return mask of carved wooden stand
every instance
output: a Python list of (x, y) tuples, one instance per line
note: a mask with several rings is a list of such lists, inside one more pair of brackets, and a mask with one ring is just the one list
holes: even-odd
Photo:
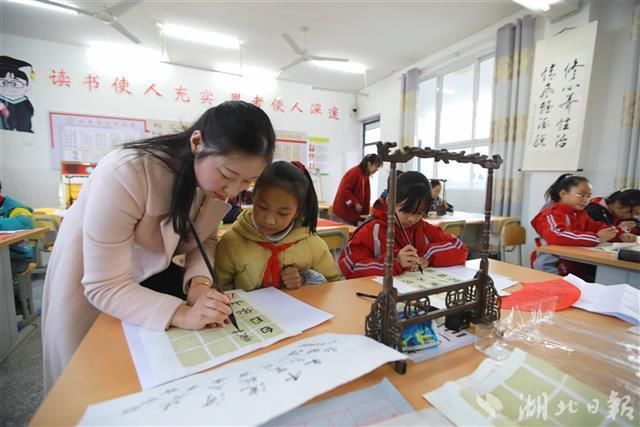
[[(390, 162), (387, 222), (386, 252), (383, 289), (373, 304), (365, 322), (365, 334), (370, 337), (392, 348), (402, 351), (403, 344), (402, 339), (404, 327), (445, 316), (469, 311), (473, 323), (492, 322), (499, 319), (501, 300), (488, 273), (488, 255), (490, 228), (493, 170), (499, 168), (503, 161), (499, 155), (495, 155), (491, 158), (477, 153), (468, 155), (463, 152), (450, 152), (444, 149), (434, 150), (430, 148), (405, 147), (389, 152), (397, 143), (385, 142), (377, 142), (378, 154), (384, 162)], [(474, 279), (433, 289), (418, 291), (399, 295), (393, 284), (392, 266), (393, 262), (394, 227), (396, 188), (396, 164), (406, 162), (415, 157), (424, 158), (432, 158), (436, 161), (467, 163), (476, 164), (488, 170), (485, 197), (485, 218), (483, 224), (480, 267)], [(430, 296), (446, 292), (446, 308), (429, 312)], [(396, 362), (395, 370), (403, 375), (406, 371), (406, 361)], [(404, 303), (404, 318), (400, 321), (397, 309), (397, 303)]]

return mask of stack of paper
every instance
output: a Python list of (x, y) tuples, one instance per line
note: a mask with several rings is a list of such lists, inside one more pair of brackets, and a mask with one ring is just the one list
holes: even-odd
[(231, 292), (231, 305), (239, 325), (239, 332), (231, 325), (227, 325), (223, 328), (207, 328), (197, 331), (191, 331), (174, 328), (164, 331), (154, 331), (122, 322), (125, 334), (141, 385), (143, 389), (177, 379), (223, 363), (291, 336), (296, 335), (333, 317), (330, 313), (319, 310), (296, 299), (275, 288), (265, 288), (250, 292), (236, 290)]
[(80, 422), (81, 425), (254, 425), (264, 423), (300, 405), (316, 396), (363, 375), (388, 362), (407, 359), (404, 355), (367, 337), (355, 335), (321, 334), (289, 345), (260, 356), (240, 361), (212, 371), (196, 375), (161, 386), (105, 402), (89, 406)]
[(640, 290), (632, 287), (628, 284), (608, 285), (604, 285), (592, 283), (588, 283), (578, 277), (570, 274), (563, 279), (579, 288), (581, 292), (580, 298), (573, 306), (589, 311), (616, 317), (633, 324), (640, 324)]
[[(473, 374), (453, 382), (448, 382), (440, 388), (425, 394), (424, 397), (456, 425), (546, 425), (595, 426), (612, 425), (610, 397), (566, 374), (540, 359), (534, 357), (519, 349), (514, 349), (509, 357), (501, 363), (491, 359), (485, 359)], [(619, 411), (615, 421), (616, 425), (628, 426), (636, 425), (632, 408), (630, 418)], [(626, 395), (622, 390), (612, 390), (616, 397)]]

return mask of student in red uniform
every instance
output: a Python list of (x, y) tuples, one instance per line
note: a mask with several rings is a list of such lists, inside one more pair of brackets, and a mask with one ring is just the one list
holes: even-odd
[(360, 164), (348, 170), (340, 182), (333, 204), (333, 210), (334, 214), (348, 223), (356, 225), (359, 221), (361, 215), (365, 215), (369, 213), (370, 199), (370, 187), (369, 178), (378, 171), (382, 164), (380, 157), (376, 154), (368, 154), (361, 160)]
[[(458, 238), (422, 220), (431, 200), (430, 184), (426, 177), (419, 172), (409, 171), (402, 174), (397, 178), (396, 214), (408, 237), (408, 242), (396, 221), (395, 228), (393, 274), (397, 275), (409, 271), (416, 271), (419, 266), (448, 266), (462, 264), (466, 261), (468, 250)], [(353, 233), (339, 259), (339, 264), (346, 278), (383, 275), (386, 250), (387, 216), (387, 205), (385, 199), (379, 198), (373, 207), (373, 218), (363, 224)]]
[(627, 230), (634, 235), (640, 235), (640, 227), (636, 218), (640, 216), (640, 189), (625, 189), (613, 193), (606, 198), (600, 197), (593, 198), (587, 206), (585, 210), (593, 220), (603, 222), (609, 225), (617, 226)]
[[(595, 246), (601, 242), (614, 241), (629, 241), (636, 240), (634, 236), (617, 227), (607, 225), (606, 223), (592, 220), (584, 210), (591, 197), (592, 188), (588, 180), (584, 177), (571, 174), (563, 174), (549, 188), (545, 194), (549, 203), (532, 219), (531, 224), (540, 237), (536, 239), (536, 245)], [(542, 253), (537, 254), (534, 250), (532, 254), (533, 267), (539, 270), (564, 275), (571, 273), (587, 280), (593, 280), (592, 274), (587, 265), (562, 259), (550, 254)]]

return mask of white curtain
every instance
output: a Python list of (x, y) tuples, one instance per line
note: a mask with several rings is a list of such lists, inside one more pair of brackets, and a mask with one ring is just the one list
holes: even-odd
[(535, 18), (528, 15), (514, 23), (506, 24), (498, 30), (497, 35), (494, 80), (494, 92), (490, 147), (490, 155), (499, 154), (504, 160), (502, 167), (495, 171), (494, 178), (492, 209), (493, 214), (507, 216), (520, 216), (522, 209), (522, 188), (523, 174), (521, 170), (527, 130), (528, 113), (535, 42), (534, 38)]
[(636, 0), (632, 19), (628, 49), (628, 73), (623, 101), (623, 108), (621, 124), (621, 138), (619, 146), (615, 185), (617, 189), (625, 187), (630, 188), (640, 188), (640, 77), (640, 2)]
[(414, 146), (415, 136), (416, 107), (418, 87), (418, 83), (420, 72), (418, 68), (412, 68), (402, 75), (402, 104), (401, 108), (402, 114), (401, 126), (402, 124), (400, 146)]

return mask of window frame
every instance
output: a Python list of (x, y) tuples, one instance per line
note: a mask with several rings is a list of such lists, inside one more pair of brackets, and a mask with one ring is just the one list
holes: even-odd
[[(418, 84), (418, 88), (423, 82), (436, 78), (435, 126), (434, 135), (434, 149), (446, 149), (452, 151), (458, 151), (461, 149), (467, 149), (468, 154), (475, 153), (477, 149), (486, 147), (488, 152), (490, 141), (490, 134), (485, 138), (475, 138), (476, 130), (476, 124), (480, 86), (480, 64), (484, 61), (493, 57), (495, 62), (495, 52), (489, 51), (474, 56), (454, 63), (448, 66), (421, 75)], [(441, 144), (440, 139), (443, 98), (443, 84), (444, 78), (447, 74), (468, 66), (474, 64), (472, 103), (472, 112), (471, 139), (451, 143)], [(436, 178), (438, 175), (438, 162), (433, 162), (431, 172), (426, 176)], [(420, 135), (417, 134), (420, 127), (416, 125), (416, 141), (419, 147), (424, 148)], [(468, 172), (469, 176), (467, 181), (473, 189), (473, 168), (469, 167)], [(423, 171), (423, 161), (433, 161), (425, 159), (418, 159), (418, 170)], [(416, 110), (416, 117), (418, 119), (420, 111)], [(492, 86), (492, 95), (495, 89)]]
[(366, 143), (366, 138), (367, 126), (370, 125), (377, 123), (379, 129), (380, 127), (380, 116), (375, 116), (370, 118), (369, 118), (362, 121), (362, 157), (364, 157), (364, 153), (366, 149), (367, 145), (368, 146), (376, 145), (373, 143)]

